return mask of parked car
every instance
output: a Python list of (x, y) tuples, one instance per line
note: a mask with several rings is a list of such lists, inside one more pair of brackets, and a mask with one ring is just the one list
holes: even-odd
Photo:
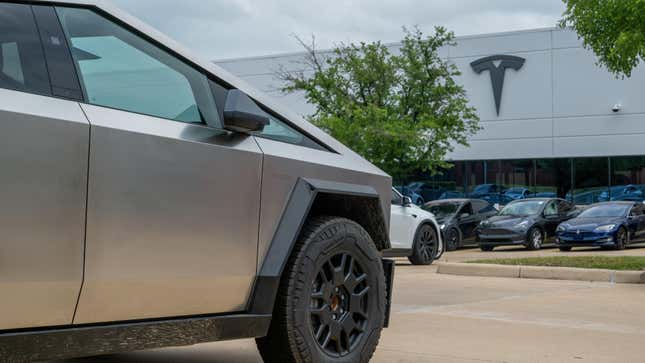
[(392, 196), (390, 234), (391, 249), (384, 252), (384, 257), (407, 257), (412, 264), (417, 265), (428, 265), (443, 254), (443, 245), (439, 226), (433, 214), (426, 211), (413, 204), (409, 197), (402, 195), (393, 187)]
[(505, 193), (506, 189), (504, 186), (495, 184), (481, 184), (474, 187), (473, 191), (469, 195), (469, 197), (475, 199), (493, 195), (501, 195)]
[(422, 182), (413, 182), (407, 186), (416, 193), (421, 195), (426, 202), (438, 199), (445, 192), (445, 188), (438, 185)]
[(603, 202), (606, 201), (641, 201), (645, 200), (645, 191), (644, 193), (645, 186), (635, 185), (626, 185), (614, 186), (607, 190), (601, 192), (598, 199)]
[(511, 200), (524, 199), (529, 198), (531, 194), (530, 190), (526, 188), (520, 187), (514, 187), (508, 189), (504, 192), (504, 196), (505, 196)]
[(523, 245), (532, 250), (540, 249), (547, 240), (555, 235), (555, 230), (560, 223), (574, 217), (578, 212), (572, 204), (562, 199), (549, 199), (534, 198), (514, 201), (505, 206), (498, 214), (482, 222), (476, 230), (478, 244), (483, 251), (492, 251), (496, 246), (507, 245)]
[(412, 189), (407, 186), (395, 186), (394, 188), (401, 194), (410, 198), (413, 204), (417, 205), (421, 205), (425, 203), (425, 201), (423, 197)]
[(493, 205), (483, 200), (473, 199), (449, 199), (427, 203), (421, 208), (433, 214), (440, 225), (444, 243), (445, 250), (450, 251), (475, 243), (475, 229), (481, 221), (496, 214), (497, 212)]
[(465, 198), (465, 194), (463, 192), (453, 191), (447, 191), (443, 193), (442, 193), (438, 199), (439, 200), (454, 199)]
[(585, 246), (595, 246), (605, 248), (624, 249), (628, 244), (645, 240), (645, 203), (624, 201), (622, 202), (609, 202), (599, 203), (591, 206), (575, 218), (561, 224), (557, 229), (556, 245), (563, 251), (570, 251), (572, 247)]
[(208, 60), (203, 62), (147, 26), (99, 0), (42, 1), (0, 1), (0, 189), (1, 213), (0, 362), (55, 360), (230, 339), (255, 338), (264, 362), (368, 362), (389, 316), (393, 262), (381, 259), (381, 251), (389, 248), (391, 178), (316, 127), (273, 104), (270, 98), (252, 89)]

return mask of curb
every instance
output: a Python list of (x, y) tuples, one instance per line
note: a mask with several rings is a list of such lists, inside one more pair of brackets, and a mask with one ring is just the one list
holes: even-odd
[(596, 269), (591, 269), (560, 267), (506, 265), (484, 264), (457, 263), (441, 262), (437, 264), (437, 273), (446, 274), (468, 276), (538, 279), (566, 280), (579, 281), (621, 283), (641, 284), (645, 284), (645, 271), (619, 271)]

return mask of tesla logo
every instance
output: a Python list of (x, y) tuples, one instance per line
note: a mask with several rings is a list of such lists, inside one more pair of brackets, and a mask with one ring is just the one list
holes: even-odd
[(506, 69), (512, 69), (516, 71), (520, 70), (523, 66), (525, 62), (525, 59), (517, 56), (501, 55), (495, 55), (479, 59), (471, 63), (471, 66), (475, 72), (479, 74), (487, 70), (489, 71), (492, 84), (496, 107), (498, 117), (499, 115), (500, 107)]

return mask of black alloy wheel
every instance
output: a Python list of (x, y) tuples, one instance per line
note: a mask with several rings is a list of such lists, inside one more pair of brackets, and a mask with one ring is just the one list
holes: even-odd
[(328, 260), (320, 266), (313, 282), (309, 312), (311, 328), (317, 342), (322, 349), (330, 355), (339, 357), (349, 354), (363, 337), (365, 333), (365, 327), (369, 318), (369, 298), (371, 287), (369, 283), (369, 277), (358, 261), (346, 253), (339, 253)]
[(458, 249), (459, 248), (460, 240), (460, 236), (458, 231), (454, 228), (450, 228), (446, 234), (446, 239), (445, 243), (447, 252), (448, 251), (454, 251)]
[(617, 233), (615, 238), (615, 249), (618, 250), (624, 250), (626, 245), (627, 245), (628, 239), (626, 230), (622, 227), (621, 226)]
[(413, 246), (413, 252), (409, 259), (410, 262), (415, 265), (428, 265), (432, 263), (437, 256), (438, 248), (438, 240), (436, 230), (429, 224), (422, 224), (415, 235), (415, 240)]

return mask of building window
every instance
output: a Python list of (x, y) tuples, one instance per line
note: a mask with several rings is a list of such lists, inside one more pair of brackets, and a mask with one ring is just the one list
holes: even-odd
[(576, 204), (592, 204), (601, 201), (601, 196), (606, 195), (609, 191), (609, 171), (608, 158), (604, 157), (602, 158), (584, 158), (574, 159), (574, 178), (573, 201)]
[(629, 157), (614, 157), (610, 159), (611, 169), (611, 185), (609, 192), (602, 196), (603, 201), (608, 200), (624, 200), (641, 201), (645, 199), (645, 156), (631, 156)]

